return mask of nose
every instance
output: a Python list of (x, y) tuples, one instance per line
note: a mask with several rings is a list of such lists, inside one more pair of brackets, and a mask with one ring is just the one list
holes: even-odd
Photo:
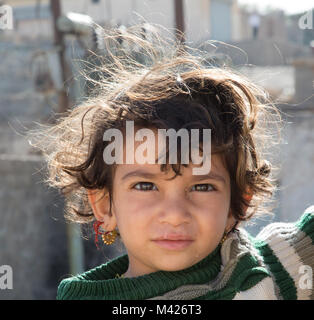
[(159, 222), (165, 224), (165, 223), (169, 224), (173, 226), (178, 226), (182, 224), (189, 223), (191, 220), (191, 214), (188, 208), (187, 202), (185, 201), (187, 200), (182, 197), (177, 197), (169, 197), (168, 198), (163, 200), (161, 205), (159, 208), (159, 212), (158, 219), (159, 217)]

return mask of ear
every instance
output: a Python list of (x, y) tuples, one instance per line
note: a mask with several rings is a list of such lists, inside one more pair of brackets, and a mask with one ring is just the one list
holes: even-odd
[[(244, 198), (249, 204), (251, 200), (253, 196), (254, 195), (250, 192), (248, 192), (244, 194), (243, 198)], [(243, 211), (245, 214), (248, 208), (248, 206), (244, 206)]]
[[(240, 221), (237, 221), (234, 217), (232, 213), (232, 209), (230, 208), (228, 215), (227, 222), (227, 230), (231, 230), (237, 222), (239, 226)], [(248, 192), (244, 194), (244, 198), (249, 204), (253, 196), (252, 193), (250, 193)], [(246, 213), (248, 206), (244, 206), (243, 209), (243, 213)]]
[(110, 205), (109, 192), (104, 192), (106, 191), (98, 189), (95, 189), (91, 190), (87, 190), (88, 197), (89, 203), (93, 211), (96, 220), (104, 222), (101, 224), (102, 228), (107, 231), (111, 231), (115, 229), (117, 224), (115, 214), (112, 212), (110, 215)]
[(232, 209), (230, 208), (228, 215), (226, 226), (225, 232), (226, 230), (227, 232), (231, 230), (236, 223), (237, 221), (234, 217), (232, 213)]

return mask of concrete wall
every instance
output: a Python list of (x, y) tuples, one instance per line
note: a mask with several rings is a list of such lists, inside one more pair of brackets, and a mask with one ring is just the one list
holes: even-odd
[(296, 85), (295, 90), (295, 102), (304, 104), (309, 105), (314, 105), (314, 82), (313, 84), (314, 78), (314, 55), (310, 58), (306, 59), (296, 59), (293, 63), (295, 72), (294, 73), (295, 81)]
[(219, 49), (216, 51), (226, 54), (232, 59), (234, 65), (244, 65), (251, 64), (257, 66), (269, 66), (288, 65), (295, 59), (302, 57), (309, 57), (311, 54), (309, 48), (303, 47), (296, 44), (278, 40), (264, 39), (259, 39), (255, 40), (246, 40), (234, 42), (229, 42), (232, 46), (221, 44), (216, 45)]
[(286, 118), (287, 124), (284, 133), (285, 143), (282, 148), (282, 169), (280, 173), (281, 190), (280, 193), (280, 210), (282, 218), (297, 219), (300, 211), (306, 207), (314, 204), (314, 108), (314, 58), (308, 59), (299, 59), (294, 61), (295, 95), (293, 100), (294, 104), (287, 110), (287, 106), (282, 106), (282, 110), (287, 114)]
[[(266, 217), (265, 221), (259, 219), (254, 226), (248, 227), (249, 231), (255, 234), (264, 226), (273, 221), (292, 222), (297, 220), (306, 208), (314, 204), (314, 102), (313, 98), (314, 90), (313, 86), (314, 76), (313, 59), (296, 60), (293, 66), (294, 72), (292, 74), (290, 69), (282, 70), (273, 77), (274, 84), (268, 72), (268, 81), (262, 83), (266, 86), (279, 89), (281, 84), (283, 90), (294, 83), (294, 95), (290, 103), (278, 105), (283, 119), (283, 126), (281, 134), (281, 143), (272, 154), (272, 160), (278, 168), (276, 178), (279, 188), (275, 196), (275, 208), (273, 217)], [(261, 69), (259, 74), (263, 75)], [(289, 82), (286, 78), (290, 78)]]
[[(45, 122), (50, 114), (58, 110), (57, 105), (56, 93), (52, 91), (48, 94), (34, 91), (34, 77), (31, 72), (31, 63), (33, 54), (38, 50), (52, 49), (45, 42), (35, 43), (30, 41), (19, 46), (15, 43), (2, 42), (0, 48), (0, 57), (2, 62), (0, 66), (1, 79), (0, 86), (0, 191), (0, 266), (9, 265), (13, 271), (13, 289), (0, 289), (0, 299), (55, 299), (58, 284), (63, 278), (70, 276), (70, 272), (67, 231), (67, 225), (63, 216), (64, 211), (62, 197), (54, 190), (48, 188), (43, 182), (44, 177), (42, 169), (44, 164), (40, 156), (35, 154), (29, 145), (24, 135), (26, 130), (34, 127), (35, 122)], [(93, 242), (93, 235), (91, 230), (85, 234), (89, 240), (82, 240), (84, 249), (82, 270), (86, 270), (102, 263), (123, 252), (119, 246), (104, 247), (98, 252)], [(55, 71), (57, 67), (56, 61), (51, 61), (50, 70)]]
[(63, 275), (68, 274), (67, 251), (67, 242), (64, 222), (62, 216), (63, 204), (56, 192), (49, 190), (41, 183), (42, 177), (38, 172), (43, 164), (40, 158), (35, 156), (16, 156), (0, 155), (0, 174), (1, 178), (0, 193), (0, 265), (10, 265), (13, 270), (13, 289), (0, 290), (0, 299), (55, 299), (57, 286)]
[(263, 227), (272, 222), (293, 222), (298, 220), (306, 208), (314, 204), (314, 132), (312, 128), (314, 127), (314, 107), (302, 110), (296, 111), (284, 105), (279, 108), (284, 114), (283, 118), (284, 124), (282, 132), (282, 142), (276, 149), (272, 156), (271, 162), (274, 163), (274, 167), (278, 168), (275, 175), (279, 188), (274, 196), (274, 209), (272, 210), (273, 216), (267, 215), (251, 221), (245, 224), (246, 228), (252, 235), (256, 235)]
[(314, 104), (312, 110), (289, 113), (291, 115), (287, 119), (288, 123), (284, 132), (284, 137), (286, 144), (282, 148), (282, 154), (281, 161), (282, 169), (280, 173), (280, 216), (283, 220), (292, 221), (297, 220), (303, 210), (307, 207), (314, 204), (314, 116)]

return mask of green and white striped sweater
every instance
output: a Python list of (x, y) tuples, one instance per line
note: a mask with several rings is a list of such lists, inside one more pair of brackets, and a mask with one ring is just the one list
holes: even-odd
[(174, 272), (159, 271), (151, 274), (133, 278), (116, 278), (116, 274), (123, 274), (128, 269), (128, 256), (124, 255), (80, 275), (63, 280), (59, 285), (57, 299), (87, 299), (124, 300), (143, 299), (156, 300), (185, 300), (232, 299), (238, 300), (251, 299), (273, 300), (290, 299), (307, 299), (314, 300), (313, 280), (314, 258), (314, 206), (308, 208), (296, 223), (274, 223), (267, 225), (254, 239), (241, 227), (237, 232), (231, 233), (221, 247), (221, 244), (207, 257), (195, 265), (187, 269)]

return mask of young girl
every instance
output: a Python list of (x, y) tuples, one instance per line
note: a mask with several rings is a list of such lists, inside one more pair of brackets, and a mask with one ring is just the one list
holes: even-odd
[[(67, 198), (67, 218), (80, 223), (93, 223), (97, 246), (102, 238), (104, 245), (110, 245), (120, 235), (127, 253), (82, 274), (63, 280), (59, 285), (57, 299), (283, 299), (314, 299), (314, 293), (306, 275), (314, 266), (314, 206), (308, 208), (296, 223), (271, 223), (253, 239), (240, 225), (260, 212), (264, 212), (274, 188), (269, 162), (264, 158), (264, 153), (271, 144), (272, 128), (277, 112), (268, 102), (266, 93), (243, 77), (225, 68), (212, 67), (203, 57), (203, 53), (178, 46), (172, 47), (151, 33), (148, 41), (142, 33), (130, 30), (123, 35), (109, 35), (102, 41), (107, 51), (100, 53), (105, 57), (103, 64), (97, 67), (98, 80), (90, 79), (95, 85), (88, 101), (72, 110), (45, 133), (45, 143), (42, 147), (48, 162), (50, 184), (61, 189)], [(161, 133), (169, 133), (166, 145), (159, 145)], [(196, 161), (192, 150), (196, 145), (203, 161)], [(203, 163), (210, 159), (210, 166), (200, 174), (197, 169), (206, 169)], [(211, 152), (207, 152), (209, 130)], [(190, 148), (183, 143), (187, 136)], [(171, 136), (169, 130), (181, 137)], [(179, 141), (175, 148), (170, 144)], [(165, 161), (158, 161), (163, 154)]]

